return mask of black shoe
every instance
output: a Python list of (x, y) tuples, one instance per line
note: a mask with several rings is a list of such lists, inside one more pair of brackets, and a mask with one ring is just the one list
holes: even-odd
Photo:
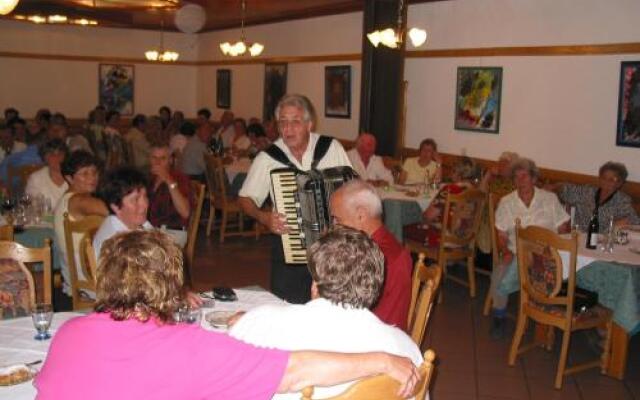
[(490, 335), (491, 339), (496, 340), (500, 340), (504, 338), (505, 336), (505, 318), (502, 318), (494, 317), (492, 321), (491, 327), (490, 330)]

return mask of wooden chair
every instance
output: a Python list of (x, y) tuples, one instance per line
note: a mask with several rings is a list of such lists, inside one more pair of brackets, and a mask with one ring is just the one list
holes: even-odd
[[(400, 399), (396, 392), (399, 390), (399, 383), (388, 375), (379, 375), (373, 377), (362, 379), (350, 386), (342, 393), (336, 396), (325, 398), (327, 400), (391, 400)], [(419, 367), (420, 379), (412, 396), (417, 400), (424, 400), (428, 391), (431, 378), (435, 367), (434, 362), (436, 355), (432, 350), (427, 350), (424, 354), (424, 363)], [(301, 400), (313, 400), (314, 387), (307, 387), (302, 390), (302, 395)]]
[(20, 195), (24, 192), (25, 187), (29, 177), (32, 173), (42, 168), (44, 166), (41, 164), (26, 164), (28, 165), (16, 166), (17, 167), (9, 166), (8, 168), (7, 177), (8, 181), (7, 183), (7, 187), (9, 191), (9, 195), (14, 197)]
[(412, 283), (412, 294), (407, 324), (410, 335), (419, 348), (423, 341), (436, 293), (441, 282), (442, 270), (438, 265), (427, 267), (424, 261), (426, 257), (424, 253), (420, 253), (414, 269)]
[[(497, 231), (495, 227), (495, 212), (501, 199), (507, 193), (489, 193), (487, 202), (488, 210), (490, 230), (491, 249), (492, 255), (492, 268), (496, 268), (501, 261), (499, 253)], [(483, 315), (488, 316), (491, 310), (492, 302), (491, 289), (487, 293), (484, 303), (483, 310)]]
[[(474, 260), (475, 256), (475, 240), (485, 199), (485, 194), (477, 189), (468, 189), (462, 193), (456, 195), (448, 193), (444, 209), (442, 225), (440, 233), (440, 245), (436, 247), (427, 247), (423, 242), (419, 242), (409, 239), (405, 240), (405, 246), (415, 253), (425, 253), (427, 257), (435, 260), (441, 267), (445, 277), (469, 287), (471, 297), (475, 297), (476, 293), (475, 268)], [(468, 281), (447, 274), (447, 267), (448, 261), (466, 260), (467, 264)]]
[(12, 225), (4, 225), (0, 226), (0, 240), (5, 241), (13, 241), (14, 239), (14, 229)]
[[(3, 307), (0, 307), (0, 320), (4, 317), (4, 308), (13, 308), (13, 316), (18, 315), (17, 310), (22, 308), (22, 313), (29, 315), (30, 309), (38, 302), (52, 304), (52, 279), (51, 246), (50, 240), (46, 238), (44, 248), (29, 248), (12, 241), (0, 241), (0, 296)], [(26, 267), (24, 263), (41, 263), (43, 267), (43, 274), (41, 295), (37, 296), (35, 282), (32, 272)]]
[(194, 195), (196, 200), (195, 208), (192, 208), (187, 229), (187, 241), (184, 248), (185, 258), (185, 266), (188, 272), (188, 277), (191, 278), (191, 272), (193, 265), (196, 241), (197, 241), (198, 231), (205, 194), (205, 185), (199, 182), (192, 180), (190, 183), (191, 191)]
[[(95, 292), (95, 268), (85, 263), (89, 261), (88, 257), (84, 256), (86, 249), (89, 245), (85, 242), (85, 252), (81, 252), (80, 245), (78, 249), (75, 248), (73, 238), (77, 235), (81, 235), (80, 244), (86, 237), (87, 241), (92, 241), (94, 236), (104, 219), (102, 216), (89, 216), (76, 221), (71, 221), (67, 212), (65, 213), (63, 222), (65, 239), (65, 244), (70, 280), (74, 310), (84, 309), (92, 307), (94, 301), (86, 296), (86, 292)], [(79, 271), (81, 271), (85, 279), (81, 279)], [(80, 265), (76, 262), (79, 261)]]
[[(207, 184), (209, 188), (209, 203), (210, 201), (209, 217), (207, 227), (207, 237), (210, 236), (215, 217), (215, 211), (220, 209), (222, 216), (219, 227), (220, 231), (220, 243), (223, 243), (226, 236), (245, 236), (249, 234), (255, 234), (257, 239), (259, 235), (258, 223), (254, 231), (245, 233), (243, 223), (244, 215), (239, 205), (237, 198), (232, 198), (227, 195), (226, 180), (226, 175), (224, 169), (224, 164), (222, 159), (213, 155), (205, 155)], [(239, 229), (233, 232), (228, 232), (229, 224), (228, 218), (232, 214), (237, 215), (237, 223), (235, 226)]]
[[(509, 365), (514, 366), (518, 354), (535, 347), (535, 343), (520, 347), (529, 320), (563, 331), (562, 346), (554, 385), (556, 389), (561, 389), (564, 375), (599, 366), (604, 374), (607, 368), (611, 344), (612, 314), (610, 310), (598, 305), (584, 312), (574, 312), (576, 274), (577, 246), (577, 233), (573, 232), (568, 240), (551, 231), (540, 227), (532, 226), (522, 229), (518, 219), (516, 225), (517, 256), (520, 281), (520, 303), (518, 319), (508, 359)], [(571, 333), (577, 330), (589, 329), (599, 327), (607, 330), (603, 352), (600, 360), (593, 361), (567, 368), (567, 358)], [(563, 265), (559, 251), (569, 253), (569, 277), (566, 291), (561, 291), (563, 280)]]

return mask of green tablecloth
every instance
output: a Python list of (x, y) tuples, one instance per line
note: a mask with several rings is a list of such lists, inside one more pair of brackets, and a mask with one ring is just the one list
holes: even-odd
[(23, 232), (13, 234), (15, 241), (27, 247), (35, 248), (44, 246), (45, 239), (51, 239), (53, 254), (52, 264), (53, 270), (60, 270), (59, 253), (55, 239), (55, 233), (53, 228), (45, 227), (27, 227)]
[[(600, 303), (613, 311), (613, 320), (632, 336), (640, 331), (640, 266), (629, 265), (602, 261), (595, 261), (580, 269), (576, 274), (577, 285), (581, 287), (598, 293)], [(515, 262), (509, 266), (501, 283), (498, 288), (501, 293), (506, 295), (520, 290), (517, 266)]]
[(403, 226), (422, 221), (422, 211), (419, 204), (414, 201), (407, 201), (392, 199), (383, 199), (384, 219), (384, 223), (386, 227), (396, 238), (401, 243), (403, 243)]

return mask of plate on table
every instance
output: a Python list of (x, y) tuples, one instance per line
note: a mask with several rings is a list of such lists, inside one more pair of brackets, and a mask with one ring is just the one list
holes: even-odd
[(230, 318), (236, 313), (233, 311), (214, 311), (206, 314), (205, 319), (212, 327), (220, 329), (227, 329)]
[(11, 366), (0, 368), (0, 386), (7, 386), (16, 385), (21, 383), (26, 382), (32, 379), (34, 375), (34, 373), (31, 368), (24, 364), (17, 364)]

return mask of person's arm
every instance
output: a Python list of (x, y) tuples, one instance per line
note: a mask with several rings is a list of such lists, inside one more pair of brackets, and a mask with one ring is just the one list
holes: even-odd
[(238, 198), (238, 203), (245, 214), (255, 219), (262, 224), (268, 227), (270, 231), (276, 234), (282, 234), (288, 232), (288, 227), (287, 227), (284, 215), (274, 212), (268, 211), (264, 211), (257, 207), (257, 206), (251, 198), (240, 196)]
[(97, 215), (105, 217), (109, 215), (108, 209), (105, 203), (101, 200), (89, 194), (76, 194), (69, 199), (69, 213), (74, 216), (80, 216)]
[(511, 263), (513, 259), (514, 255), (508, 247), (508, 235), (506, 231), (497, 230), (497, 241), (499, 256), (499, 260), (503, 265), (507, 265)]
[(409, 359), (384, 353), (372, 353), (350, 354), (309, 351), (299, 351), (291, 353), (284, 375), (278, 387), (278, 393), (299, 391), (308, 386), (330, 386), (374, 375), (387, 374), (400, 383), (399, 396), (405, 398), (411, 395), (419, 379), (419, 372)]
[(156, 175), (160, 181), (166, 183), (169, 189), (170, 196), (175, 209), (182, 219), (188, 219), (190, 214), (190, 205), (188, 196), (184, 192), (188, 190), (188, 186), (185, 188), (185, 182), (175, 178), (167, 170), (160, 168), (152, 168), (152, 174)]

